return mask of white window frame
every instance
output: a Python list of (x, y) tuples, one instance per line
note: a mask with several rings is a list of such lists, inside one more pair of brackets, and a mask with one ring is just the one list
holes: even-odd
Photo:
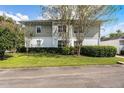
[[(39, 34), (42, 32), (42, 27), (40, 26), (36, 26), (36, 33)], [(37, 33), (37, 28), (39, 27), (41, 31), (40, 33)]]

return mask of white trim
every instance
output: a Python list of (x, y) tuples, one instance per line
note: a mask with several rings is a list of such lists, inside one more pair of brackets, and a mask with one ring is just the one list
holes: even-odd
[[(29, 47), (57, 47), (57, 40), (55, 40), (51, 37), (32, 37), (32, 39), (30, 39), (30, 46)], [(41, 40), (41, 46), (37, 46), (37, 40)], [(54, 43), (54, 44), (53, 45), (53, 43)], [(32, 45), (33, 46), (31, 46), (31, 45)]]

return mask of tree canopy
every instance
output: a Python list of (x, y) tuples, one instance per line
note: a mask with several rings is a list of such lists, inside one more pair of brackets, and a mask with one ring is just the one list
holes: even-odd
[(4, 50), (9, 49), (14, 49), (18, 47), (20, 47), (24, 45), (24, 35), (23, 30), (19, 24), (16, 24), (16, 22), (10, 18), (4, 16), (0, 16), (0, 51), (2, 49), (6, 49)]
[[(77, 26), (78, 30), (75, 31), (77, 31), (75, 37), (76, 35), (78, 50), (78, 55), (80, 55), (80, 49), (88, 31), (89, 27), (90, 27), (97, 23), (99, 21), (97, 20), (102, 20), (102, 22), (112, 21), (115, 16), (116, 18), (116, 14), (121, 8), (121, 7), (110, 5), (109, 6), (105, 5), (59, 5), (55, 6), (46, 6), (42, 9), (45, 10), (41, 12), (43, 12), (43, 17), (50, 19), (54, 19), (67, 21), (66, 22), (67, 24), (70, 23), (70, 20), (76, 20), (71, 23), (71, 25)], [(68, 34), (66, 36), (68, 37)], [(64, 37), (65, 40), (66, 37)], [(68, 39), (70, 38), (67, 38), (67, 40)], [(66, 32), (68, 33), (70, 32)], [(63, 34), (65, 34), (64, 32)]]
[(123, 32), (119, 29), (114, 33), (110, 33), (109, 36), (103, 36), (101, 37), (101, 41), (109, 40), (112, 39), (116, 39), (122, 37), (124, 37), (124, 32)]

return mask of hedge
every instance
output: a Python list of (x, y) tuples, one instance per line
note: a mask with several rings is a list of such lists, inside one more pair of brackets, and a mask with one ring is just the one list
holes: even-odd
[[(59, 54), (57, 53), (62, 54), (62, 48), (51, 48), (53, 47), (49, 48), (51, 47), (47, 48), (42, 48), (44, 47), (40, 48), (36, 47), (31, 47), (33, 48), (28, 48), (28, 52), (31, 53), (48, 53)], [(26, 48), (24, 47), (20, 48), (17, 48), (17, 52), (25, 53), (26, 52)]]
[[(81, 55), (91, 56), (96, 57), (114, 57), (116, 54), (116, 48), (111, 46), (84, 46), (82, 47), (81, 48)], [(65, 47), (63, 48), (28, 48), (28, 52), (31, 53), (48, 53), (57, 54), (68, 55), (72, 55), (77, 54), (77, 49), (73, 47)], [(17, 52), (24, 52), (22, 53), (26, 52), (26, 48), (24, 47), (20, 48), (17, 48)]]
[(111, 46), (83, 46), (81, 49), (81, 55), (83, 55), (95, 57), (114, 57), (116, 55), (117, 49), (115, 47)]

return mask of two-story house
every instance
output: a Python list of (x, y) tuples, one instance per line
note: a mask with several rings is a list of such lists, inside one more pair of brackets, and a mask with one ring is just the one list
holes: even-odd
[[(63, 39), (57, 34), (60, 33), (64, 31), (65, 32), (70, 31), (68, 32), (69, 34), (69, 45), (72, 46), (76, 46), (76, 42), (77, 40), (75, 35), (77, 31), (75, 31), (79, 29), (78, 28), (70, 24), (70, 25), (61, 24), (60, 21), (56, 20), (33, 20), (31, 21), (21, 21), (21, 24), (25, 26), (26, 30), (26, 32), (25, 34), (29, 33), (27, 34), (29, 35), (25, 35), (25, 47), (60, 47), (64, 45)], [(97, 22), (96, 24), (95, 22), (93, 26), (89, 27), (88, 32), (85, 37), (84, 41), (81, 43), (84, 45), (98, 45), (100, 40), (100, 28), (101, 22)]]

